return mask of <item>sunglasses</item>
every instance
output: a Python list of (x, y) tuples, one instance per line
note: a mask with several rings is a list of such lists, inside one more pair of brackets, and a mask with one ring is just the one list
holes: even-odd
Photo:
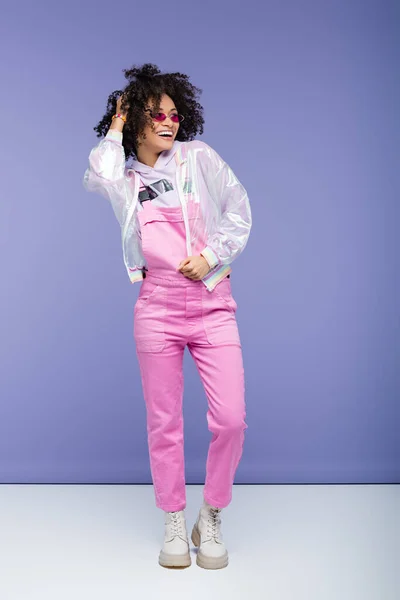
[[(149, 109), (145, 109), (145, 112), (149, 112), (153, 120), (157, 122), (161, 122), (165, 120), (168, 116), (164, 113), (160, 112), (154, 113)], [(186, 118), (182, 115), (177, 113), (172, 113), (174, 114), (169, 115), (170, 119), (175, 123), (181, 122)]]

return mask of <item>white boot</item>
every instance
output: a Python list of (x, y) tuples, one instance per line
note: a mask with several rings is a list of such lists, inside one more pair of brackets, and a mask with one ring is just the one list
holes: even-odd
[(228, 554), (222, 538), (220, 513), (222, 509), (210, 506), (204, 501), (203, 505), (200, 510), (197, 520), (193, 528), (191, 538), (194, 545), (199, 548), (196, 561), (198, 566), (207, 569), (219, 569), (228, 566)]
[(163, 546), (159, 556), (159, 564), (164, 567), (187, 567), (191, 565), (191, 561), (188, 536), (187, 534), (184, 510), (172, 512), (165, 512), (165, 537)]

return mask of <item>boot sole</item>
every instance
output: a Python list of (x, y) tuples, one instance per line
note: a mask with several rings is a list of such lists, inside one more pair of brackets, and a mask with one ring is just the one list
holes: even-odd
[(191, 566), (191, 558), (189, 552), (182, 555), (167, 554), (161, 550), (159, 557), (159, 564), (166, 568), (186, 568)]
[[(223, 556), (219, 557), (212, 557), (206, 556), (198, 549), (197, 555), (196, 562), (199, 567), (206, 569), (218, 569), (225, 568), (228, 564), (229, 560), (227, 551)], [(200, 534), (198, 529), (195, 524), (192, 531), (191, 539), (195, 547), (200, 547)]]

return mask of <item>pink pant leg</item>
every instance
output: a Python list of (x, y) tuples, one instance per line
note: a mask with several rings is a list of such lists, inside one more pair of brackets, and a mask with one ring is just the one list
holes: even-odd
[(236, 470), (242, 454), (244, 439), (244, 431), (248, 427), (245, 421), (245, 399), (244, 372), (241, 345), (211, 345), (207, 346), (190, 343), (188, 347), (200, 374), (208, 400), (207, 420), (209, 429), (213, 435), (210, 443), (206, 467), (206, 477), (204, 491), (204, 499), (211, 505), (222, 508), (226, 507), (232, 500), (232, 487)]
[(156, 500), (156, 506), (165, 511), (174, 511), (183, 510), (186, 506), (184, 456), (184, 441), (182, 403), (183, 397), (183, 363), (184, 347), (179, 344), (171, 344), (161, 352), (149, 352), (137, 351), (142, 380), (143, 393), (146, 405), (148, 443), (151, 471)]

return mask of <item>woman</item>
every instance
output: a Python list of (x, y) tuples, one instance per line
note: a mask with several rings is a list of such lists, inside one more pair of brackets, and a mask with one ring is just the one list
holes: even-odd
[[(242, 453), (245, 428), (244, 373), (240, 340), (235, 314), (237, 306), (232, 296), (230, 283), (231, 263), (245, 248), (251, 227), (251, 210), (246, 192), (229, 167), (211, 147), (193, 137), (203, 131), (203, 109), (197, 100), (201, 90), (190, 83), (187, 75), (176, 73), (162, 74), (155, 65), (147, 64), (124, 71), (128, 83), (124, 90), (109, 95), (107, 113), (94, 129), (103, 139), (92, 149), (84, 179), (85, 188), (103, 195), (109, 199), (121, 227), (124, 262), (131, 282), (143, 281), (134, 310), (134, 334), (147, 414), (147, 426), (151, 473), (157, 506), (165, 512), (165, 538), (158, 563), (165, 567), (185, 567), (191, 564), (184, 510), (186, 506), (184, 464), (182, 403), (183, 395), (183, 354), (187, 345), (200, 374), (208, 400), (207, 422), (212, 435), (207, 459), (204, 500), (190, 538), (198, 548), (197, 565), (209, 569), (224, 568), (228, 563), (228, 554), (221, 534), (221, 510), (231, 502), (233, 481)], [(134, 159), (130, 168), (125, 163), (130, 156)]]

